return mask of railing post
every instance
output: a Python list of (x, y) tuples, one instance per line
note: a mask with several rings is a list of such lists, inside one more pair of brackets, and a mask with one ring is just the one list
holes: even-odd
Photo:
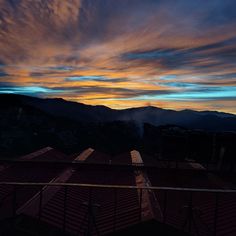
[(12, 201), (12, 205), (13, 209), (12, 207), (13, 211), (13, 223), (15, 226), (16, 212), (17, 208), (16, 199), (16, 194), (17, 186), (14, 186), (13, 195)]
[(177, 158), (175, 161), (175, 169), (178, 170), (179, 165), (178, 160)]
[(42, 187), (39, 193), (39, 206), (38, 219), (41, 220), (42, 210), (42, 194), (43, 190)]
[(207, 156), (207, 160), (206, 167), (207, 172), (209, 172), (209, 156)]
[(219, 198), (219, 193), (215, 193), (215, 204), (214, 219), (214, 236), (216, 236), (217, 232), (217, 227), (218, 213)]
[(189, 198), (188, 205), (187, 205), (182, 208), (186, 209), (186, 218), (183, 224), (182, 230), (183, 229), (184, 231), (186, 227), (187, 228), (187, 232), (190, 233), (191, 233), (192, 221), (193, 220), (194, 222), (193, 216), (194, 218), (193, 214), (193, 210), (192, 197), (192, 191), (190, 191), (186, 193), (189, 193)]
[(114, 188), (114, 205), (113, 220), (113, 231), (114, 233), (116, 229), (116, 225), (117, 213), (117, 199), (118, 189)]
[(191, 233), (191, 229), (193, 217), (193, 210), (192, 197), (192, 193), (190, 190), (189, 195), (189, 200), (188, 215), (189, 219), (188, 232)]
[(141, 223), (142, 219), (142, 198), (143, 190), (144, 189), (140, 188), (139, 201), (139, 220)]
[(164, 202), (163, 217), (163, 222), (165, 225), (166, 221), (166, 215), (167, 201), (167, 190), (164, 190)]
[(86, 235), (89, 236), (91, 235), (91, 225), (92, 221), (91, 223), (92, 217), (92, 190), (90, 186), (89, 189), (89, 194), (88, 209), (88, 218), (87, 227), (87, 231)]
[(63, 231), (65, 234), (66, 228), (66, 211), (67, 203), (66, 205), (67, 201), (67, 195), (68, 189), (67, 188), (69, 187), (65, 186), (64, 187), (64, 196), (63, 211)]
[(169, 170), (170, 166), (170, 161), (171, 160), (167, 159), (167, 167)]

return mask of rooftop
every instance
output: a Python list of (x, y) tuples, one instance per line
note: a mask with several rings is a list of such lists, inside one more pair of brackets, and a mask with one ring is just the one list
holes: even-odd
[[(232, 185), (222, 180), (214, 174), (209, 172), (199, 163), (178, 163), (177, 167), (175, 162), (159, 162), (153, 158), (142, 154), (136, 150), (113, 157), (90, 148), (85, 150), (78, 155), (67, 156), (54, 149), (47, 147), (23, 157), (16, 162), (3, 163), (0, 172), (0, 219), (2, 223), (14, 221), (16, 230), (31, 233), (28, 235), (38, 235), (37, 231), (47, 228), (52, 235), (59, 235), (58, 232), (70, 235), (89, 235), (124, 234), (124, 232), (134, 232), (138, 229), (143, 230), (147, 227), (153, 227), (164, 235), (168, 232), (172, 232), (172, 235), (219, 235), (236, 235), (236, 228), (234, 223), (236, 219), (236, 190), (232, 189)], [(25, 222), (33, 222), (36, 231), (27, 226)], [(5, 224), (4, 230), (9, 230), (9, 224)]]

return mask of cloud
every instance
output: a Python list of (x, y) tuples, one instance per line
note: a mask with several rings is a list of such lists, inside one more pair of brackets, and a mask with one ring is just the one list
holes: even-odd
[[(217, 109), (230, 111), (236, 113), (234, 102), (235, 95), (236, 67), (236, 4), (235, 0), (216, 0), (212, 1), (198, 0), (121, 0), (70, 0), (66, 1), (52, 0), (0, 0), (0, 84), (0, 92), (29, 93), (51, 97), (58, 96), (68, 99), (93, 104), (102, 104), (117, 108), (132, 106), (141, 106), (149, 102), (163, 107), (179, 109), (192, 106), (197, 109), (206, 108), (215, 108), (218, 102)], [(222, 105), (227, 98), (227, 106)]]
[(64, 92), (63, 91), (47, 88), (43, 87), (33, 86), (26, 86), (28, 87), (22, 86), (12, 86), (9, 84), (8, 86), (7, 84), (3, 85), (1, 83), (0, 92), (0, 93), (15, 94), (20, 94), (34, 96), (42, 96), (46, 94), (51, 94), (55, 93), (58, 94), (62, 92)]
[(90, 81), (103, 82), (114, 83), (118, 83), (127, 81), (127, 79), (125, 78), (108, 78), (104, 76), (96, 75), (98, 76), (85, 76), (76, 75), (69, 77), (64, 80), (67, 81)]
[(120, 57), (124, 60), (134, 60), (141, 61), (138, 63), (147, 63), (156, 64), (167, 70), (175, 69), (179, 69), (183, 68), (191, 72), (194, 70), (205, 70), (207, 69), (212, 70), (212, 69), (216, 70), (221, 69), (220, 65), (224, 64), (228, 67), (229, 62), (232, 67), (236, 65), (236, 61), (232, 60), (236, 58), (236, 38), (235, 37), (215, 43), (209, 44), (202, 46), (190, 48), (174, 48), (164, 49), (158, 48), (153, 50), (147, 51), (137, 51), (125, 53)]
[(0, 77), (4, 77), (9, 75), (3, 71), (0, 70)]

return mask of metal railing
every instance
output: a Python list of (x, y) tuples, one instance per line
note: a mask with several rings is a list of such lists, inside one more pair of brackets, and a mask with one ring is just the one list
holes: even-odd
[[(111, 232), (120, 229), (118, 226), (120, 201), (117, 200), (123, 196), (119, 195), (121, 191), (133, 191), (137, 197), (137, 213), (137, 223), (143, 221), (142, 203), (147, 199), (143, 199), (144, 193), (150, 191), (156, 195), (161, 207), (160, 208), (161, 214), (156, 219), (166, 225), (171, 225), (192, 235), (206, 235), (217, 236), (217, 229), (220, 224), (219, 217), (224, 206), (224, 204), (228, 202), (227, 196), (232, 195), (236, 203), (236, 189), (212, 189), (192, 188), (170, 187), (143, 187), (120, 185), (81, 184), (75, 183), (40, 183), (18, 182), (0, 182), (0, 186), (12, 186), (11, 196), (10, 207), (12, 211), (11, 218), (16, 219), (19, 208), (17, 202), (18, 194), (21, 188), (39, 187), (37, 193), (29, 197), (31, 200), (26, 201), (28, 205), (35, 203), (38, 207), (37, 218), (41, 221), (43, 221), (43, 211), (45, 206), (44, 197), (46, 197), (48, 188), (58, 187), (62, 190), (64, 189), (62, 206), (61, 206), (63, 218), (62, 220), (61, 229), (64, 233), (68, 231), (67, 221), (69, 212), (68, 203), (70, 196), (69, 190), (72, 188), (77, 188), (81, 189), (86, 188), (88, 193), (85, 201), (80, 202), (87, 210), (86, 218), (83, 224), (87, 226), (83, 234), (86, 235), (100, 235), (100, 227), (97, 221), (97, 216), (94, 212), (94, 208), (103, 207), (100, 202), (94, 202), (93, 198), (96, 194), (96, 190), (103, 190), (105, 195), (107, 190), (111, 190), (114, 194), (106, 196), (112, 198), (113, 206), (112, 212), (110, 213), (112, 221)], [(210, 203), (211, 207), (207, 211), (209, 219), (211, 226), (199, 211), (205, 211), (203, 206)], [(170, 222), (173, 222), (173, 217), (176, 217), (176, 220), (180, 220), (179, 224), (174, 225)], [(1, 210), (2, 207), (5, 203), (5, 199), (0, 204), (0, 216), (2, 215)], [(199, 204), (199, 196), (202, 195), (202, 199)], [(206, 234), (202, 234), (201, 230), (204, 229)], [(124, 213), (128, 213), (129, 210), (122, 212)], [(134, 199), (129, 199), (130, 201), (134, 201)], [(232, 214), (232, 208), (229, 213)], [(24, 212), (23, 208), (20, 212)], [(54, 197), (57, 193), (55, 191)]]
[[(141, 169), (158, 168), (178, 169), (182, 170), (186, 168), (182, 166), (184, 165), (182, 164), (199, 164), (199, 163), (205, 168), (203, 169), (202, 167), (201, 171), (212, 171), (214, 172), (221, 171), (223, 170), (218, 170), (217, 162), (215, 161), (203, 161), (199, 162), (194, 160), (190, 160), (166, 159), (154, 159), (152, 163), (151, 164), (147, 163), (126, 163), (108, 162), (99, 162), (101, 161), (95, 162), (97, 161), (91, 162), (92, 161), (86, 162), (77, 160), (70, 161), (72, 160), (62, 160), (58, 161), (52, 160), (37, 160), (31, 159), (27, 160), (17, 159), (6, 159), (0, 158), (0, 163), (3, 164), (9, 164), (20, 165), (31, 164), (36, 165), (40, 164), (45, 165), (51, 165), (49, 164), (61, 166), (60, 165), (66, 166), (64, 165), (76, 167), (99, 166), (97, 165), (106, 167), (107, 166), (116, 168), (117, 167), (132, 168), (139, 168)], [(199, 170), (201, 169), (197, 169), (195, 170)]]

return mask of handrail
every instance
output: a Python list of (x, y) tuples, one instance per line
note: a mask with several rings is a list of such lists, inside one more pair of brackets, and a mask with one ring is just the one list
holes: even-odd
[[(48, 160), (6, 160), (0, 159), (0, 163), (4, 165), (5, 164), (11, 165), (14, 164), (20, 164), (18, 165), (26, 164), (39, 165), (37, 164), (49, 165), (53, 164), (54, 166), (57, 165), (68, 165), (78, 167), (88, 167), (99, 166), (113, 168), (119, 167), (120, 168), (132, 168), (139, 169), (137, 168), (146, 169), (153, 169), (153, 168), (157, 169), (161, 169), (168, 168), (166, 169), (184, 170), (189, 170), (201, 172), (222, 172), (222, 170), (218, 170), (215, 162), (204, 163), (200, 163), (196, 161), (184, 160), (168, 160), (170, 159), (162, 160), (158, 159), (157, 158), (156, 163), (151, 164), (139, 163), (123, 163), (95, 162), (74, 161), (62, 160), (58, 161)], [(204, 168), (200, 169), (196, 169), (189, 167), (180, 167), (181, 164), (197, 164), (205, 165)], [(161, 166), (158, 164), (162, 163), (166, 166)], [(172, 166), (169, 164), (173, 164)]]
[[(64, 163), (69, 164), (99, 164), (118, 165), (124, 165), (123, 163), (117, 163), (111, 162), (113, 163), (105, 162), (96, 162), (98, 161), (90, 162), (92, 161), (86, 162), (78, 160), (56, 160), (58, 161), (52, 160), (46, 160), (28, 159), (22, 159), (16, 158), (10, 159), (4, 158), (0, 158), (0, 163), (47, 163), (60, 164)], [(167, 159), (154, 159), (155, 162), (170, 162), (177, 163), (175, 162), (182, 163), (199, 163), (199, 161), (193, 160), (185, 160)], [(201, 163), (206, 164), (215, 164), (218, 162), (213, 161), (207, 162), (206, 160), (205, 162), (201, 162)], [(130, 163), (125, 163), (125, 165), (128, 165), (132, 166), (134, 164)], [(138, 163), (136, 164), (140, 164), (142, 163)], [(144, 164), (143, 164), (141, 165), (146, 165)], [(112, 161), (114, 161), (113, 159)]]
[(85, 187), (104, 188), (123, 189), (134, 189), (141, 190), (139, 189), (146, 190), (162, 190), (179, 191), (198, 192), (203, 192), (222, 193), (236, 193), (236, 189), (215, 189), (197, 188), (193, 188), (173, 187), (158, 187), (154, 186), (146, 187), (148, 186), (141, 187), (126, 185), (112, 185), (94, 184), (90, 184), (70, 183), (58, 183), (60, 182), (54, 183), (32, 182), (0, 182), (0, 185), (5, 185), (24, 186), (49, 186), (76, 187)]

